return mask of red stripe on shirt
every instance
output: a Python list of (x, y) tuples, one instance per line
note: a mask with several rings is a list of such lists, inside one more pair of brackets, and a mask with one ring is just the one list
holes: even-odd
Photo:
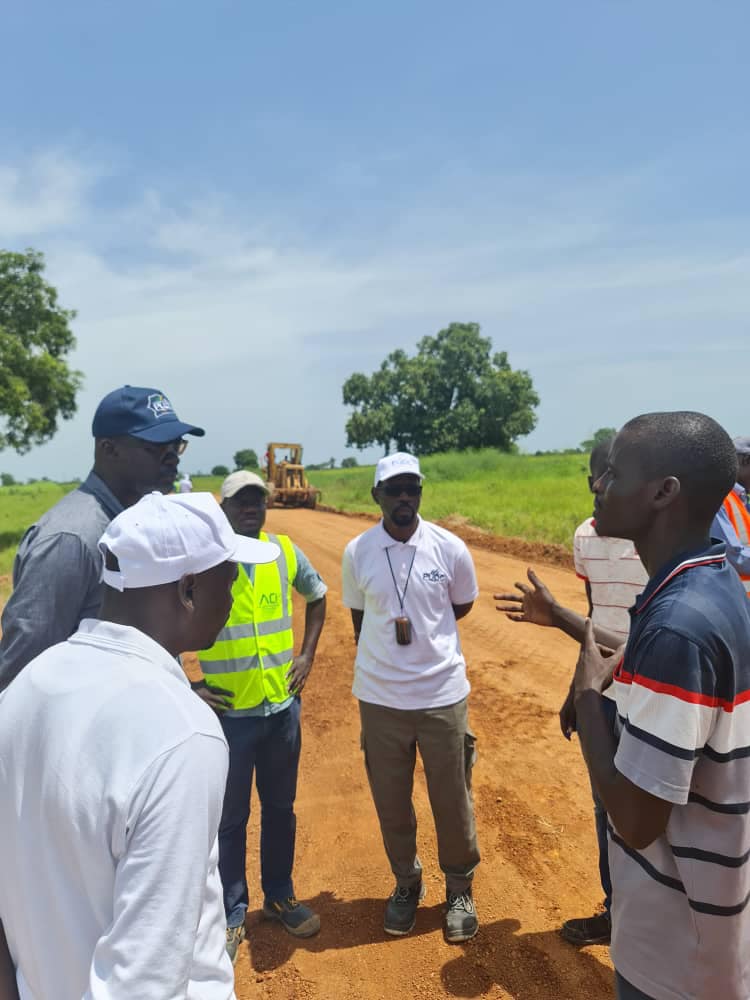
[(685, 702), (713, 708), (721, 707), (724, 711), (731, 713), (736, 706), (750, 701), (750, 690), (741, 692), (731, 701), (722, 699), (699, 692), (687, 690), (676, 685), (670, 684), (639, 675), (631, 675), (632, 683), (643, 687), (656, 693), (663, 694), (677, 698)]

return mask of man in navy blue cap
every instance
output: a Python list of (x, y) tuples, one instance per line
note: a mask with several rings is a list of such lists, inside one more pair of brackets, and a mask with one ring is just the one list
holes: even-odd
[(45, 649), (72, 636), (83, 618), (96, 618), (102, 598), (101, 561), (97, 543), (111, 519), (150, 492), (170, 493), (177, 473), (179, 458), (188, 444), (183, 435), (203, 436), (204, 429), (179, 420), (167, 396), (157, 389), (125, 385), (104, 396), (95, 413), (91, 429), (96, 443), (93, 469), (83, 484), (44, 514), (24, 535), (14, 561), (12, 594), (2, 614), (2, 639), (0, 643), (0, 691), (8, 685), (24, 666)]

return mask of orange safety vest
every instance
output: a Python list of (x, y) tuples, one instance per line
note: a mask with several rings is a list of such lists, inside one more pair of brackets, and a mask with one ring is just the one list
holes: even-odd
[[(750, 547), (750, 513), (736, 493), (733, 491), (728, 494), (723, 503), (723, 507), (743, 547)], [(750, 573), (739, 573), (740, 578), (744, 585), (748, 596), (750, 599)]]

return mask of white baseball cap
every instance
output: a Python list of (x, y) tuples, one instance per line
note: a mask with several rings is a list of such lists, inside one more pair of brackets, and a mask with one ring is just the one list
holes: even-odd
[(374, 482), (375, 487), (381, 482), (398, 475), (408, 474), (417, 476), (421, 480), (425, 479), (420, 471), (419, 460), (414, 456), (407, 453), (399, 452), (380, 459), (376, 466)]
[(270, 492), (270, 486), (257, 474), (247, 470), (240, 470), (230, 474), (222, 483), (220, 490), (221, 499), (224, 500), (233, 496), (242, 489), (248, 487), (255, 487), (261, 489), (267, 496)]
[(278, 557), (280, 550), (276, 544), (235, 534), (226, 516), (212, 494), (205, 492), (169, 495), (153, 492), (115, 517), (99, 540), (98, 547), (103, 556), (108, 550), (118, 559), (119, 571), (103, 568), (101, 580), (118, 591), (156, 586), (178, 581), (185, 575), (202, 573), (226, 561), (249, 563), (270, 563)]

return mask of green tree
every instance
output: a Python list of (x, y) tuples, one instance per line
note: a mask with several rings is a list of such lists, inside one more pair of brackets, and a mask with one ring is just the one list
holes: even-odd
[(358, 462), (355, 456), (349, 456), (342, 459), (341, 464), (341, 469), (353, 468), (358, 466)]
[(82, 383), (82, 373), (69, 367), (66, 357), (75, 346), (75, 339), (69, 325), (76, 312), (59, 307), (57, 290), (43, 279), (44, 255), (31, 249), (21, 253), (0, 250), (0, 419), (4, 419), (4, 425), (0, 430), (0, 448), (9, 447), (20, 453), (28, 451), (31, 446), (48, 440), (56, 433), (59, 419), (69, 419), (76, 411), (76, 394)]
[(617, 428), (605, 427), (595, 431), (592, 437), (581, 442), (580, 447), (584, 452), (590, 452), (596, 445), (615, 436), (617, 432)]
[(224, 465), (215, 465), (211, 470), (211, 475), (217, 477), (224, 477), (228, 476), (230, 471), (228, 467)]
[(481, 336), (479, 323), (453, 323), (436, 335), (422, 338), (417, 345), (417, 353), (411, 357), (402, 350), (393, 351), (371, 376), (354, 372), (343, 385), (343, 402), (355, 409), (346, 423), (347, 445), (362, 448), (379, 443), (387, 454), (392, 446), (421, 455), (452, 450), (492, 446), (504, 451), (511, 450), (517, 438), (530, 433), (536, 425), (535, 408), (540, 401), (528, 372), (511, 368), (506, 352), (492, 353), (492, 339)]
[(5, 486), (10, 486), (15, 485), (15, 480), (11, 473), (2, 472), (0, 475), (0, 485)]
[(234, 456), (234, 460), (235, 470), (250, 469), (258, 468), (258, 457), (256, 452), (252, 449), (241, 449), (236, 452)]

